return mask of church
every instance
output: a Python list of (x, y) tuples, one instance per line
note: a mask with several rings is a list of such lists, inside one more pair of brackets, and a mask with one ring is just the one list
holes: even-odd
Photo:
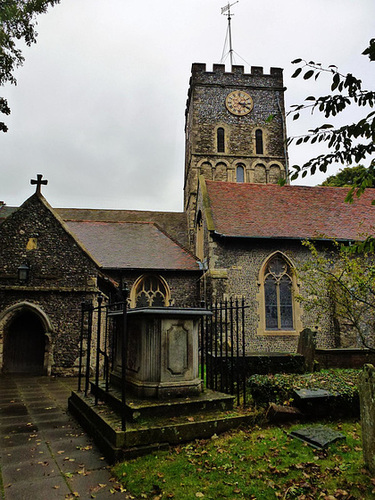
[[(208, 70), (205, 64), (193, 64), (188, 92), (185, 128), (186, 141), (183, 212), (153, 212), (126, 210), (104, 210), (51, 207), (41, 192), (46, 182), (41, 175), (31, 181), (37, 190), (19, 207), (11, 207), (0, 201), (0, 370), (4, 372), (71, 375), (77, 372), (81, 306), (87, 300), (96, 300), (99, 294), (107, 301), (116, 296), (124, 282), (129, 288), (129, 307), (192, 307), (217, 301), (244, 298), (246, 302), (246, 350), (262, 352), (295, 352), (301, 330), (305, 327), (316, 327), (315, 319), (305, 312), (296, 298), (302, 286), (297, 270), (309, 257), (309, 250), (301, 244), (305, 240), (351, 242), (373, 231), (375, 216), (374, 196), (370, 189), (352, 204), (345, 203), (345, 188), (278, 185), (279, 179), (288, 179), (283, 71), (272, 67), (268, 73), (261, 67), (252, 67), (248, 73), (243, 66), (233, 65), (228, 73), (220, 63)], [(333, 347), (333, 336), (328, 318), (319, 328), (317, 342), (319, 347)]]

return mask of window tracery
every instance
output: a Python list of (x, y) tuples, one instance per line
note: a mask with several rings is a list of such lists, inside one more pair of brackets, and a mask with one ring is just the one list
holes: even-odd
[(291, 269), (287, 262), (278, 254), (268, 262), (265, 272), (264, 279), (265, 317), (266, 330), (286, 330), (293, 329), (293, 307), (292, 284), (292, 274)]
[(169, 305), (170, 301), (170, 293), (167, 284), (158, 276), (147, 275), (141, 277), (135, 284), (133, 288), (133, 296), (131, 302), (134, 307), (164, 307)]

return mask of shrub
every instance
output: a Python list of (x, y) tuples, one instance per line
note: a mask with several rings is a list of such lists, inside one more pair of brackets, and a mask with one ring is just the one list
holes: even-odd
[(358, 377), (360, 370), (346, 369), (329, 369), (316, 373), (299, 375), (293, 374), (257, 375), (251, 376), (248, 380), (249, 390), (256, 405), (263, 405), (273, 402), (277, 404), (293, 404), (293, 394), (295, 390), (304, 389), (323, 389), (328, 391), (336, 397), (334, 402), (335, 410), (347, 413), (353, 414), (357, 413), (359, 402), (357, 383)]

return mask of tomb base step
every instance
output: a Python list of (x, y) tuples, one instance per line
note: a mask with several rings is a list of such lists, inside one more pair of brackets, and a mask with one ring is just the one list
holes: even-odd
[[(177, 417), (185, 415), (189, 416), (193, 413), (200, 412), (225, 411), (232, 411), (234, 402), (234, 396), (229, 395), (207, 389), (194, 396), (174, 398), (166, 400), (152, 399), (143, 399), (127, 395), (125, 407), (126, 417), (129, 421), (134, 422), (147, 418), (164, 417)], [(108, 392), (105, 387), (105, 383), (96, 384), (91, 382), (91, 393), (98, 396), (100, 400), (105, 402), (117, 412), (121, 412), (122, 406), (122, 398), (121, 391), (111, 384)]]
[(254, 425), (260, 420), (260, 415), (252, 413), (241, 413), (236, 410), (228, 411), (192, 412), (191, 416), (182, 415), (178, 416), (160, 416), (126, 423), (126, 430), (122, 430), (120, 415), (104, 402), (95, 406), (95, 397), (91, 394), (85, 397), (84, 393), (73, 391), (69, 401), (69, 410), (92, 437), (108, 460), (112, 463), (125, 458), (130, 458), (191, 440), (208, 438), (212, 436), (243, 425)]

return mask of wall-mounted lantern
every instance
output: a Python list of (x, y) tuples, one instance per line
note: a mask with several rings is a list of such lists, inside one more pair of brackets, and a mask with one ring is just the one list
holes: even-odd
[(18, 267), (18, 280), (23, 283), (27, 282), (29, 278), (30, 270), (30, 266), (26, 263), (22, 264)]

